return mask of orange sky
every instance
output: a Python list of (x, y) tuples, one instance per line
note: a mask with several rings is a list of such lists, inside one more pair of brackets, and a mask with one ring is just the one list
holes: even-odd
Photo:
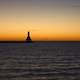
[(46, 40), (44, 41), (51, 40), (49, 41), (58, 40), (75, 40), (80, 41), (80, 1), (78, 0), (1, 0), (0, 3), (0, 41), (13, 40), (26, 40), (28, 30), (29, 31), (31, 32), (31, 36), (33, 40)]

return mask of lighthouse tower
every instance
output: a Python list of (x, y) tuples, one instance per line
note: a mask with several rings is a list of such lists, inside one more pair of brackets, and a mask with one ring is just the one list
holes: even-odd
[(31, 38), (30, 37), (30, 32), (28, 32), (28, 35), (26, 41), (28, 42), (32, 42)]

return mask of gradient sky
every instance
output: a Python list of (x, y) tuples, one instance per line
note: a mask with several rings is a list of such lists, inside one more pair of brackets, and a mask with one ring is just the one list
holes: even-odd
[(79, 40), (80, 42), (80, 0), (0, 0), (0, 40), (25, 40), (27, 35), (27, 31), (29, 31), (31, 32), (31, 36), (33, 40)]

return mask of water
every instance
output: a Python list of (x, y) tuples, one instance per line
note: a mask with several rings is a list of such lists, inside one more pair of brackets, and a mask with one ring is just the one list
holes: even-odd
[(80, 42), (35, 42), (33, 43), (0, 43), (0, 80), (80, 80)]

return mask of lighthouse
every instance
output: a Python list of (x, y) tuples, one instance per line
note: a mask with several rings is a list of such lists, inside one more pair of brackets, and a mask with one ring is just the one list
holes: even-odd
[(29, 31), (27, 37), (26, 41), (28, 42), (32, 42), (32, 41), (30, 37), (30, 33)]

